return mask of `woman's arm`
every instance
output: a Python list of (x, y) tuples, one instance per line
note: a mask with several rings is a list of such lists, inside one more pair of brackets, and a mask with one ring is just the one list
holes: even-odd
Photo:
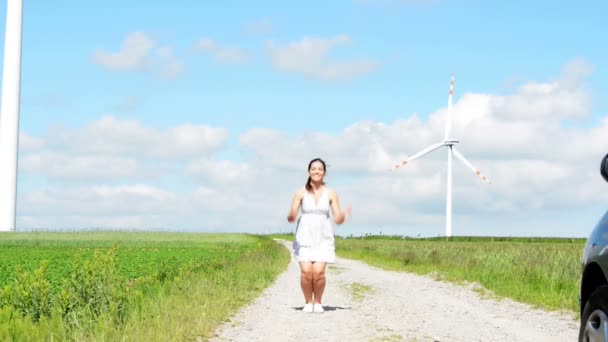
[(288, 214), (287, 219), (289, 223), (291, 223), (295, 222), (301, 203), (302, 197), (303, 199), (305, 189), (299, 189), (294, 195), (292, 201), (291, 207)]
[(330, 192), (330, 204), (332, 209), (333, 217), (334, 215), (334, 220), (336, 224), (340, 224), (344, 223), (346, 219), (350, 214), (352, 210), (350, 207), (348, 208), (343, 212), (340, 211), (340, 206), (338, 196), (333, 190), (331, 191)]

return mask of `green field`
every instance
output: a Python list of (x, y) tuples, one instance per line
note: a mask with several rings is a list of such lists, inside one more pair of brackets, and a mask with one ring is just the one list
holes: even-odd
[(214, 328), (243, 305), (255, 298), (286, 266), (289, 259), (289, 252), (268, 237), (230, 234), (144, 233), (120, 233), (93, 232), (89, 233), (0, 233), (0, 340), (26, 341), (33, 340), (184, 340), (208, 337)]
[(54, 288), (60, 287), (62, 279), (67, 278), (73, 271), (73, 257), (76, 253), (87, 259), (92, 257), (94, 250), (106, 251), (117, 245), (119, 274), (128, 278), (133, 278), (158, 272), (173, 272), (188, 263), (204, 262), (210, 264), (221, 259), (229, 260), (237, 256), (250, 246), (253, 238), (233, 235), (171, 234), (127, 233), (114, 234), (110, 233), (27, 233), (12, 235), (0, 236), (0, 287), (4, 286), (14, 278), (16, 261), (23, 271), (32, 271), (40, 266), (40, 261), (45, 260), (49, 261), (48, 276)]

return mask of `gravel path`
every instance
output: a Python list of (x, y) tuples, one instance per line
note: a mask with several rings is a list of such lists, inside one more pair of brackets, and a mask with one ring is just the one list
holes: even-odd
[[(508, 300), (497, 301), (485, 298), (470, 288), (407, 273), (385, 271), (354, 260), (338, 258), (335, 264), (329, 265), (326, 273), (327, 285), (323, 300), (326, 311), (322, 313), (302, 313), (303, 299), (299, 284), (299, 268), (297, 262), (291, 261), (287, 270), (256, 300), (219, 328), (211, 341), (426, 341), (515, 341), (519, 342), (564, 341), (577, 341), (578, 323), (574, 316), (539, 310), (526, 305)], [(291, 243), (283, 242), (289, 248)]]

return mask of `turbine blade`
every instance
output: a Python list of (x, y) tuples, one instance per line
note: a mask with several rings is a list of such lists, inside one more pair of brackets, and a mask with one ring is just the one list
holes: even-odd
[(398, 163), (393, 166), (392, 170), (395, 170), (418, 158), (423, 156), (443, 146), (445, 146), (445, 143), (441, 142), (442, 143), (438, 143), (431, 145), (424, 149), (418, 152), (412, 156)]
[(472, 170), (478, 176), (484, 181), (490, 183), (492, 182), (484, 175), (463, 156), (453, 145), (452, 148), (455, 157)]
[(452, 117), (452, 100), (454, 92), (455, 77), (452, 73), (450, 84), (449, 96), (448, 101), (448, 108), (446, 117), (445, 128), (445, 133), (444, 138), (446, 141), (449, 137), (451, 133)]

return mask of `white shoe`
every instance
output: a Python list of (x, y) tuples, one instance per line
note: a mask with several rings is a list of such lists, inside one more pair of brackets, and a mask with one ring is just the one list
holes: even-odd
[(309, 303), (305, 304), (302, 310), (303, 312), (312, 313), (313, 311), (313, 304)]
[(318, 303), (315, 303), (314, 306), (314, 312), (319, 313), (323, 313), (325, 311), (322, 305)]

